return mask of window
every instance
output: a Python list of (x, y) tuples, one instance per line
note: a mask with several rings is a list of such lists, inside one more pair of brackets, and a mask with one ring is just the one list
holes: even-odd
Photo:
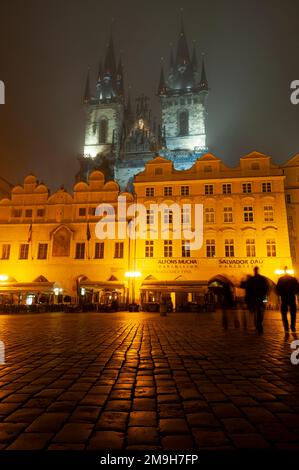
[(86, 216), (86, 208), (84, 207), (80, 207), (79, 210), (79, 216), (81, 217)]
[(154, 241), (152, 240), (146, 240), (145, 243), (145, 257), (148, 258), (152, 258), (154, 255)]
[(173, 249), (172, 244), (172, 240), (164, 240), (164, 257), (172, 257), (172, 251), (173, 253), (172, 247)]
[(267, 193), (272, 192), (272, 183), (270, 182), (263, 182), (262, 185), (262, 191), (263, 193)]
[(173, 212), (169, 209), (165, 209), (164, 214), (164, 224), (172, 224), (173, 222)]
[(259, 163), (255, 162), (253, 164), (252, 162), (251, 169), (254, 170), (259, 170), (260, 168), (260, 167)]
[(204, 188), (204, 191), (205, 195), (209, 195), (214, 194), (214, 186), (211, 184), (206, 184)]
[(211, 257), (215, 257), (215, 252), (216, 254), (215, 247), (215, 240), (213, 239), (209, 239), (207, 240), (206, 241), (206, 256), (210, 258)]
[(172, 187), (164, 187), (164, 196), (172, 196)]
[(184, 136), (188, 135), (189, 133), (189, 116), (188, 111), (181, 111), (179, 115), (179, 135)]
[(181, 195), (184, 196), (188, 196), (190, 194), (190, 190), (189, 186), (181, 186)]
[(210, 165), (205, 165), (204, 167), (204, 171), (205, 173), (210, 172), (212, 172), (212, 166)]
[(12, 212), (12, 217), (21, 217), (22, 215), (22, 210), (20, 209), (13, 209)]
[(89, 215), (91, 216), (95, 216), (96, 214), (96, 207), (89, 207), (88, 212)]
[(254, 218), (253, 207), (251, 206), (244, 206), (243, 211), (243, 218), (244, 222), (253, 222)]
[(21, 244), (20, 246), (19, 259), (24, 260), (24, 259), (28, 259), (29, 249), (29, 244), (27, 243), (25, 244)]
[(265, 206), (264, 207), (264, 220), (265, 222), (269, 222), (274, 221), (274, 210), (273, 206), (269, 205)]
[(182, 256), (183, 258), (190, 257), (191, 255), (190, 241), (183, 240), (182, 243)]
[(190, 224), (191, 219), (190, 208), (191, 207), (183, 207), (181, 210), (181, 223), (184, 224)]
[(234, 240), (232, 239), (225, 239), (225, 257), (234, 257)]
[(28, 218), (32, 218), (32, 209), (26, 209), (25, 212), (25, 217)]
[(256, 256), (255, 241), (254, 239), (246, 239), (246, 256), (249, 257), (254, 257)]
[(290, 231), (293, 231), (294, 229), (294, 225), (293, 218), (292, 216), (288, 216), (288, 227)]
[(245, 193), (252, 193), (252, 183), (243, 183), (242, 186), (242, 192)]
[(154, 223), (154, 210), (150, 209), (149, 208), (146, 212), (146, 223), (149, 225), (153, 225)]
[(3, 244), (2, 247), (2, 254), (1, 259), (4, 260), (8, 260), (10, 257), (10, 253), (11, 245), (9, 244)]
[(94, 258), (97, 259), (103, 259), (104, 257), (104, 242), (96, 242), (95, 245), (95, 253)]
[(224, 207), (224, 214), (223, 212), (224, 218), (224, 223), (231, 223), (233, 222), (233, 218), (232, 207)]
[(39, 243), (38, 246), (38, 251), (37, 258), (40, 259), (47, 259), (48, 245), (47, 243)]
[(290, 194), (286, 194), (286, 201), (287, 203), (291, 203), (291, 195)]
[(267, 239), (266, 242), (267, 257), (275, 257), (276, 255), (276, 241), (273, 239)]
[(215, 221), (215, 213), (213, 208), (206, 208), (205, 211), (205, 222), (208, 223), (214, 223)]
[(163, 173), (163, 169), (161, 168), (155, 168), (155, 175), (162, 175)]
[(231, 183), (226, 183), (222, 185), (222, 193), (225, 194), (231, 194), (232, 192), (232, 187)]
[(155, 194), (154, 187), (146, 187), (146, 191), (145, 192), (147, 197), (154, 197)]
[(122, 242), (116, 242), (115, 245), (114, 258), (123, 258), (124, 256), (124, 243)]
[(45, 213), (45, 210), (43, 208), (39, 208), (38, 210), (37, 208), (37, 217), (44, 217)]
[(107, 119), (102, 119), (100, 120), (99, 129), (99, 143), (101, 144), (105, 144), (107, 143), (108, 131), (108, 123)]
[(76, 247), (75, 256), (76, 259), (84, 259), (85, 257), (85, 243), (83, 242), (78, 242), (80, 243), (76, 243)]

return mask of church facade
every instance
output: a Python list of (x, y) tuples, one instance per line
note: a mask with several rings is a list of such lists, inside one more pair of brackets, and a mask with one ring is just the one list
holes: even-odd
[(112, 36), (107, 49), (104, 64), (100, 64), (94, 92), (92, 94), (89, 73), (87, 78), (84, 96), (84, 102), (86, 113), (86, 128), (83, 154), (80, 160), (81, 168), (78, 179), (87, 178), (89, 170), (100, 169), (108, 176), (116, 179), (122, 188), (131, 187), (135, 175), (143, 170), (144, 166), (157, 152), (172, 161), (177, 169), (189, 169), (199, 156), (207, 151), (205, 120), (206, 120), (206, 101), (208, 93), (208, 85), (203, 57), (199, 65), (195, 45), (191, 56), (184, 27), (182, 22), (175, 53), (171, 48), (168, 71), (166, 75), (162, 64), (157, 93), (161, 108), (161, 119), (157, 120), (152, 114), (148, 97), (141, 95), (136, 100), (136, 109), (131, 105), (131, 96), (125, 97), (123, 65), (120, 57), (117, 66)]

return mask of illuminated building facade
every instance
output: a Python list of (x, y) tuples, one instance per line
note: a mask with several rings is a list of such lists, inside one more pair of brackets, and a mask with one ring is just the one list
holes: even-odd
[(290, 249), (294, 268), (297, 274), (299, 273), (299, 236), (298, 238), (299, 230), (299, 153), (285, 163), (282, 167), (285, 177), (285, 193), (287, 212), (289, 233), (290, 245)]
[[(235, 287), (258, 265), (264, 275), (274, 282), (278, 279), (274, 271), (285, 266), (292, 267), (284, 186), (286, 167), (281, 168), (273, 164), (268, 156), (254, 152), (241, 158), (239, 166), (234, 168), (228, 167), (212, 154), (206, 154), (197, 160), (191, 168), (186, 170), (176, 170), (171, 161), (159, 156), (148, 162), (143, 171), (136, 175), (134, 182), (135, 193), (121, 192), (117, 183), (113, 181), (105, 182), (103, 173), (93, 170), (87, 182), (82, 181), (75, 184), (72, 195), (62, 189), (50, 195), (48, 188), (31, 175), (25, 177), (24, 184), (13, 187), (11, 198), (2, 199), (0, 205), (0, 246), (1, 268), (0, 288), (2, 301), (25, 302), (47, 297), (48, 301), (56, 302), (69, 295), (75, 303), (81, 300), (98, 303), (104, 303), (116, 297), (120, 304), (134, 300), (141, 301), (143, 305), (158, 301), (163, 293), (170, 297), (176, 309), (184, 309), (188, 303), (203, 303), (213, 282), (231, 282)], [(176, 204), (183, 209), (184, 204), (203, 204), (203, 245), (197, 249), (190, 249), (190, 240), (174, 239), (172, 213), (168, 209), (159, 216), (168, 224), (170, 232), (169, 238), (150, 239), (147, 234), (152, 222), (150, 208), (152, 203)], [(95, 212), (97, 206), (105, 201), (116, 208), (119, 194), (125, 197), (128, 203), (141, 203), (146, 210), (145, 239), (114, 238), (100, 239), (95, 236), (96, 223), (99, 219)], [(193, 214), (181, 212), (182, 225), (189, 222), (195, 230)], [(126, 272), (139, 273), (137, 278), (126, 278)], [(126, 216), (125, 221), (127, 225), (130, 218)]]

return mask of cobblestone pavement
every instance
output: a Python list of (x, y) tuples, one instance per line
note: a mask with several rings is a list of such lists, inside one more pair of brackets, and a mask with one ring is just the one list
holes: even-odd
[(171, 314), (165, 317), (150, 313), (84, 314), (46, 314), (0, 315), (0, 338), (6, 344), (6, 364), (0, 366), (0, 449), (105, 450), (128, 449), (135, 450), (275, 448), (280, 449), (299, 449), (299, 367), (290, 363), (290, 343), (293, 337), (285, 341), (279, 314), (270, 312), (266, 314), (264, 337), (258, 336), (252, 327), (244, 331), (231, 324), (228, 331), (222, 331), (220, 314)]

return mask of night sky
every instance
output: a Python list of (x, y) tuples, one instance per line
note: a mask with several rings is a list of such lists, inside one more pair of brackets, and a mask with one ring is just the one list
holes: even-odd
[(291, 81), (299, 78), (299, 0), (142, 0), (105, 1), (101, 0), (1, 0), (0, 33), (0, 78), (6, 84), (6, 105), (0, 107), (0, 140), (1, 176), (15, 183), (22, 182), (24, 175), (33, 172), (54, 190), (63, 184), (71, 189), (78, 167), (76, 155), (82, 151), (84, 136), (84, 110), (82, 102), (87, 69), (95, 76), (100, 58), (104, 56), (110, 32), (111, 18), (114, 18), (114, 37), (116, 54), (122, 49), (125, 72), (125, 87), (132, 86), (132, 96), (143, 92), (150, 96), (155, 114), (160, 114), (156, 93), (162, 55), (168, 64), (169, 44), (177, 42), (180, 19), (180, 7), (184, 8), (185, 30), (191, 46), (194, 39), (206, 55), (206, 66), (210, 89), (207, 128), (209, 149), (230, 165), (236, 165), (240, 156), (254, 150), (272, 155), (274, 162), (281, 163), (299, 151), (299, 106), (291, 105), (289, 86)]

